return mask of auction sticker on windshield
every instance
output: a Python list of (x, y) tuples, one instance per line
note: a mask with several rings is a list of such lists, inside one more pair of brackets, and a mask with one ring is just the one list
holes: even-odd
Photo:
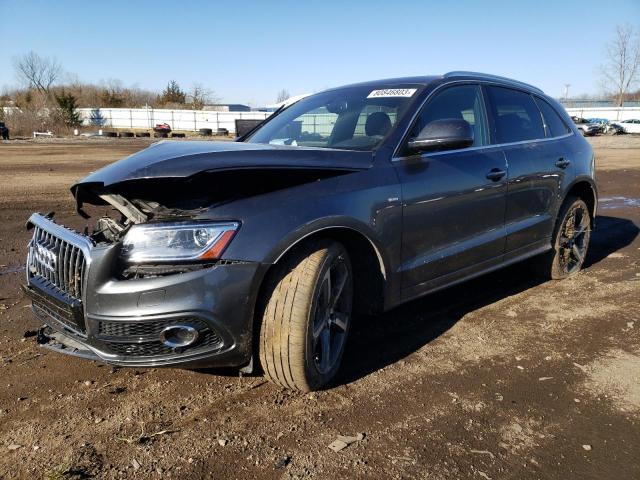
[(415, 93), (417, 89), (413, 88), (411, 89), (387, 89), (373, 90), (366, 98), (391, 97), (411, 97)]

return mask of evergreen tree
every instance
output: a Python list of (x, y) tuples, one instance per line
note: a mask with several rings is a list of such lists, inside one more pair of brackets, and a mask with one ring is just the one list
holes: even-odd
[(184, 104), (186, 101), (186, 93), (181, 89), (179, 85), (175, 80), (171, 80), (158, 99), (161, 104)]
[(61, 116), (66, 126), (75, 127), (81, 125), (82, 122), (80, 118), (79, 114), (76, 110), (77, 107), (76, 102), (76, 97), (70, 93), (68, 93), (63, 90), (60, 95), (56, 94), (55, 99), (58, 104)]

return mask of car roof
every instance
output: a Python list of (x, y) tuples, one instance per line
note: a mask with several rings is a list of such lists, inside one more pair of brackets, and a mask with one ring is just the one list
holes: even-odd
[(335, 90), (339, 88), (354, 87), (376, 87), (404, 85), (409, 84), (427, 86), (437, 81), (453, 79), (476, 80), (490, 81), (508, 86), (523, 88), (544, 95), (542, 90), (529, 84), (505, 77), (477, 72), (461, 71), (452, 71), (443, 75), (417, 76), (390, 78), (363, 82), (356, 83), (330, 89)]

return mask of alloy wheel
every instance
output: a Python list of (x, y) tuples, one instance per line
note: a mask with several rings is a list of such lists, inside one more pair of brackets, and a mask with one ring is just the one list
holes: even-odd
[(325, 374), (332, 370), (341, 357), (345, 344), (351, 316), (352, 298), (350, 271), (342, 257), (337, 257), (333, 264), (326, 271), (320, 283), (320, 288), (313, 317), (312, 334), (312, 340), (313, 356), (316, 368), (320, 374)]
[(589, 214), (581, 205), (575, 205), (568, 213), (560, 231), (559, 244), (559, 258), (561, 267), (566, 274), (569, 275), (579, 270), (583, 263), (586, 255), (590, 234), (590, 219)]

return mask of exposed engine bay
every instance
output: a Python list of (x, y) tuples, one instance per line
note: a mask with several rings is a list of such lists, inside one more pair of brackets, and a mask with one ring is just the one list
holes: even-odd
[(165, 178), (147, 178), (123, 181), (105, 188), (102, 184), (89, 182), (76, 184), (72, 189), (76, 201), (78, 213), (84, 218), (92, 217), (84, 208), (86, 204), (97, 206), (109, 205), (115, 208), (120, 215), (103, 215), (97, 218), (93, 231), (88, 234), (95, 243), (114, 243), (124, 236), (130, 227), (139, 223), (186, 220), (192, 218), (202, 212), (220, 205), (241, 199), (293, 187), (352, 172), (348, 169), (301, 168), (297, 169), (285, 168), (242, 168), (233, 170), (202, 172), (189, 177)]

